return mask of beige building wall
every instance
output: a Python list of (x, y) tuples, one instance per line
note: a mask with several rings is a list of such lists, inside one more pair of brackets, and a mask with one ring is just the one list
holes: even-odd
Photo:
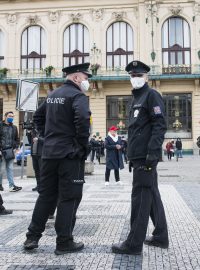
[[(99, 1), (89, 0), (84, 1), (78, 0), (65, 1), (41, 0), (26, 1), (20, 0), (11, 2), (3, 0), (0, 3), (0, 30), (3, 31), (5, 38), (4, 66), (17, 78), (20, 70), (21, 36), (24, 30), (31, 25), (39, 25), (44, 28), (47, 36), (46, 66), (53, 65), (56, 69), (56, 76), (61, 76), (61, 69), (63, 65), (63, 33), (67, 26), (75, 22), (83, 23), (88, 29), (90, 37), (90, 49), (96, 42), (96, 46), (102, 50), (97, 62), (102, 65), (101, 72), (103, 75), (106, 64), (106, 29), (113, 23), (117, 21), (124, 21), (130, 24), (134, 32), (134, 59), (139, 59), (149, 64), (155, 66), (156, 72), (161, 73), (162, 59), (161, 33), (163, 24), (166, 19), (174, 15), (181, 16), (189, 23), (191, 32), (191, 53), (192, 73), (196, 73), (200, 74), (200, 60), (197, 55), (200, 48), (200, 1), (195, 1), (191, 2), (185, 1), (180, 1), (172, 2), (167, 0), (160, 2), (153, 2), (153, 8), (151, 13), (150, 1), (122, 0), (103, 0)], [(90, 101), (90, 106), (93, 117), (93, 132), (99, 132), (103, 137), (106, 136), (106, 96), (113, 95), (130, 95), (130, 81), (123, 81), (106, 81), (98, 82), (98, 91), (91, 90), (88, 94)], [(200, 134), (200, 83), (199, 78), (193, 79), (180, 79), (157, 80), (151, 84), (161, 93), (192, 93), (193, 139), (184, 140), (185, 148), (192, 149), (195, 145), (196, 139)], [(4, 98), (4, 112), (10, 110), (15, 110), (15, 91), (16, 85), (5, 85), (0, 83), (0, 97)], [(46, 96), (47, 91), (51, 88), (48, 84), (41, 84), (41, 96)], [(153, 25), (153, 40), (156, 57), (154, 63), (151, 58), (152, 46), (152, 23)], [(18, 123), (18, 112), (16, 111), (15, 123)], [(59, 84), (53, 83), (53, 88), (56, 88)]]

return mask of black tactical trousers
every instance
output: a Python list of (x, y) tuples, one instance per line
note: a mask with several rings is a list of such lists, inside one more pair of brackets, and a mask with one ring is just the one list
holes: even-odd
[(35, 174), (37, 185), (39, 191), (40, 180), (40, 176), (41, 160), (41, 156), (36, 155), (32, 155), (32, 163)]
[[(35, 174), (37, 185), (37, 189), (39, 193), (40, 191), (40, 184), (41, 180), (40, 179), (41, 169), (41, 165), (42, 161), (41, 156), (37, 155), (32, 155), (32, 163)], [(57, 201), (54, 206), (51, 210), (49, 214), (49, 215), (53, 216), (55, 212), (57, 205)]]
[(42, 159), (41, 170), (41, 180), (40, 185), (39, 196), (36, 202), (32, 217), (31, 223), (28, 229), (27, 238), (32, 239), (39, 239), (42, 235), (42, 233), (45, 229), (45, 225), (47, 221), (49, 215), (56, 203), (57, 203), (57, 213), (55, 223), (55, 228), (57, 235), (57, 244), (61, 246), (65, 244), (68, 240), (73, 239), (72, 234), (76, 219), (76, 212), (82, 198), (82, 192), (84, 180), (84, 161), (78, 159), (72, 160), (65, 158), (63, 159), (54, 159), (52, 160)]
[(4, 210), (3, 201), (1, 194), (0, 195), (0, 211), (3, 210)]
[(153, 235), (156, 240), (163, 243), (168, 243), (168, 232), (165, 214), (163, 206), (158, 188), (156, 162), (154, 167), (149, 171), (145, 170), (145, 159), (139, 160), (134, 160), (133, 165), (134, 168), (133, 173), (133, 181), (131, 209), (131, 217), (130, 224), (131, 228), (127, 239), (127, 243), (131, 249), (142, 250), (143, 243), (145, 239), (148, 225), (149, 217), (150, 216), (152, 220), (154, 227)]

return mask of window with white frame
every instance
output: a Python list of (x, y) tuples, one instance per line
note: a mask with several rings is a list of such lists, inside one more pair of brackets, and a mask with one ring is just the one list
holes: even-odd
[(5, 43), (4, 36), (4, 32), (3, 34), (2, 30), (0, 30), (0, 68), (3, 68), (4, 66), (4, 52), (5, 44), (4, 41)]
[(89, 39), (89, 32), (87, 28), (87, 27), (82, 24), (78, 23), (74, 23), (76, 24), (72, 24), (68, 27), (66, 29), (64, 32), (64, 44), (63, 59), (63, 63), (64, 67), (71, 65), (80, 64), (85, 62), (89, 62), (89, 51), (90, 49), (89, 44), (90, 44)]
[(133, 60), (133, 47), (134, 49), (133, 30), (132, 28), (128, 23), (120, 21), (122, 22), (116, 22), (110, 25), (107, 30), (106, 35), (106, 54), (107, 68), (124, 68), (129, 62)]
[(36, 26), (31, 26), (25, 29), (23, 33), (22, 32), (21, 45), (21, 69), (40, 69), (45, 67), (46, 51), (46, 45), (47, 43), (45, 30), (40, 26), (34, 25)]
[(162, 27), (162, 58), (163, 66), (176, 65), (188, 65), (188, 67), (191, 63), (191, 41), (190, 28), (188, 22), (184, 19), (180, 17), (169, 17), (164, 23)]
[(175, 93), (171, 94), (163, 94), (163, 98), (166, 112), (166, 117), (167, 131), (165, 135), (165, 138), (178, 138), (176, 137), (185, 138), (192, 138), (192, 94), (190, 93)]

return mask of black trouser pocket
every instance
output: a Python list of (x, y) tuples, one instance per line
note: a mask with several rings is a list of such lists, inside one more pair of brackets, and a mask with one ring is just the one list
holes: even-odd
[(85, 162), (82, 160), (76, 159), (74, 160), (66, 159), (62, 161), (64, 162), (60, 168), (59, 185), (59, 192), (61, 196), (62, 199), (72, 199), (81, 198), (82, 196), (82, 191), (84, 182), (85, 184), (84, 175), (84, 166)]
[(144, 187), (148, 187), (148, 188), (153, 186), (154, 180), (156, 176), (156, 170), (157, 169), (153, 168), (150, 170), (148, 170), (144, 167), (139, 167), (134, 169), (133, 178), (133, 185), (136, 186)]

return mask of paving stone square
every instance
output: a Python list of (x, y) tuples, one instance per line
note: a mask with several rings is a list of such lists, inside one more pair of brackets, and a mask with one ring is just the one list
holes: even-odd
[[(117, 185), (114, 180), (114, 174), (111, 172), (110, 186), (105, 186), (104, 181), (105, 165), (100, 164), (95, 164), (94, 174), (86, 176), (83, 199), (77, 213), (77, 220), (74, 232), (75, 240), (84, 242), (85, 246), (84, 250), (78, 253), (74, 253), (58, 256), (54, 254), (56, 234), (54, 228), (54, 224), (55, 220), (49, 220), (46, 225), (46, 229), (39, 243), (39, 249), (29, 252), (23, 250), (23, 244), (28, 225), (29, 225), (34, 205), (38, 195), (31, 190), (35, 185), (35, 179), (26, 178), (22, 179), (16, 177), (16, 182), (23, 187), (22, 191), (14, 193), (8, 192), (7, 181), (5, 178), (3, 184), (6, 189), (2, 193), (6, 208), (15, 210), (12, 215), (0, 216), (0, 270), (48, 270), (143, 270), (171, 270), (193, 269), (200, 270), (200, 165), (200, 156), (185, 156), (177, 162), (175, 160), (167, 161), (165, 157), (164, 162), (160, 162), (158, 166), (159, 187), (166, 213), (169, 230), (169, 234), (170, 244), (167, 250), (153, 247), (143, 246), (143, 252), (142, 256), (123, 255), (116, 255), (111, 252), (111, 244), (125, 240), (129, 230), (130, 208), (130, 203), (132, 183), (132, 176), (128, 171), (128, 167), (126, 164), (124, 170), (120, 171), (120, 177), (124, 185)], [(153, 227), (150, 219), (147, 234), (151, 234)]]

